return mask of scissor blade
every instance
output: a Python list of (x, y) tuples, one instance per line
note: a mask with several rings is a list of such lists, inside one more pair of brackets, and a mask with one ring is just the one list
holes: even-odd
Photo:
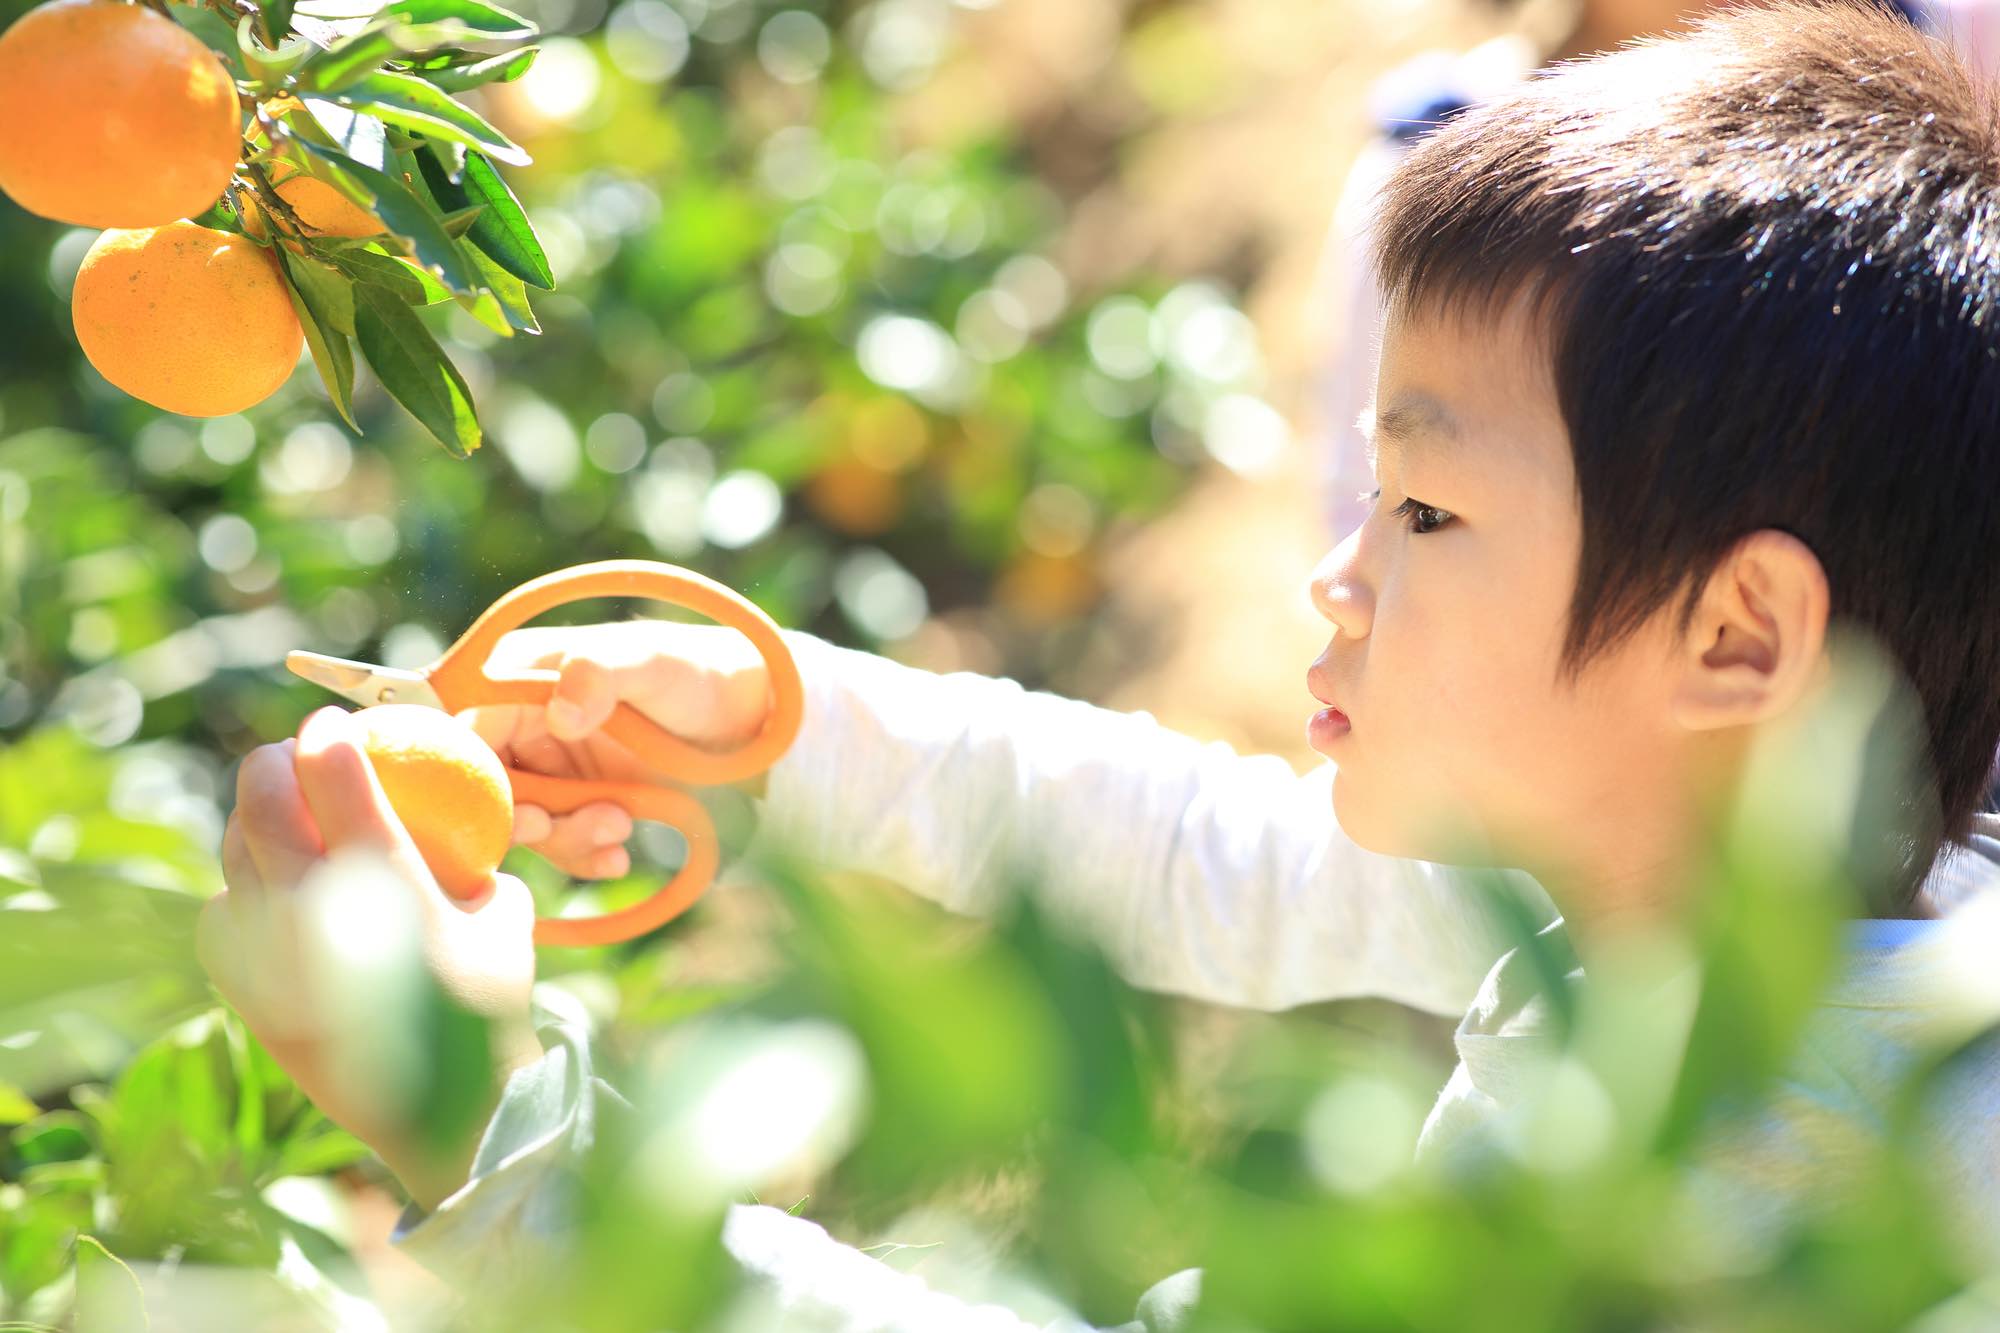
[(443, 704), (422, 674), (300, 650), (287, 653), (286, 666), (290, 671), (363, 707), (392, 703), (414, 704), (443, 709)]

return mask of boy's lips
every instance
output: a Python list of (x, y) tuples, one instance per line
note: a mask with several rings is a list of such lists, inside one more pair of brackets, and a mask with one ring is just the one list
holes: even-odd
[(1351, 725), (1346, 715), (1336, 708), (1328, 707), (1312, 715), (1307, 725), (1307, 738), (1309, 746), (1316, 751), (1326, 754), (1331, 746), (1350, 733)]
[(1307, 676), (1308, 689), (1315, 699), (1327, 706), (1312, 716), (1307, 727), (1308, 744), (1314, 749), (1321, 751), (1347, 734), (1351, 729), (1351, 722), (1345, 712), (1333, 704), (1330, 689), (1319, 674), (1316, 666)]

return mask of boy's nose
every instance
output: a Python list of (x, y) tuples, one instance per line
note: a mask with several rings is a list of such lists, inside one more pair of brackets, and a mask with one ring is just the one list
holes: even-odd
[(1327, 553), (1310, 574), (1308, 592), (1315, 610), (1345, 637), (1357, 639), (1366, 637), (1372, 618), (1372, 594), (1360, 577), (1357, 567), (1362, 532), (1357, 529)]

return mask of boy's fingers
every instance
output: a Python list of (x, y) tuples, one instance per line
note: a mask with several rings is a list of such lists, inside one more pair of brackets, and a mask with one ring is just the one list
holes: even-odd
[(547, 725), (551, 735), (563, 741), (579, 740), (596, 730), (610, 715), (618, 701), (611, 672), (594, 658), (575, 656), (563, 661), (556, 687), (547, 707)]
[(621, 846), (595, 848), (565, 855), (553, 854), (539, 847), (533, 848), (559, 870), (576, 879), (606, 879), (624, 875), (630, 869), (629, 853)]
[(525, 707), (510, 705), (496, 705), (461, 710), (456, 716), (472, 728), (488, 746), (504, 757), (517, 738), (522, 717), (527, 711)]
[(576, 632), (575, 628), (550, 626), (522, 628), (510, 631), (501, 637), (486, 661), (487, 672), (496, 676), (517, 674), (526, 669), (557, 667), (564, 657), (564, 645)]
[(398, 820), (362, 748), (360, 733), (346, 710), (330, 706), (310, 715), (301, 727), (296, 752), (297, 780), (318, 827), (328, 853), (352, 847), (376, 852), (402, 868), (414, 870), (437, 891), (402, 823)]
[(607, 802), (597, 802), (582, 807), (572, 814), (555, 820), (549, 835), (532, 846), (535, 851), (569, 874), (585, 877), (602, 877), (601, 867), (609, 862), (600, 859), (600, 853), (612, 849), (622, 850), (622, 843), (632, 834), (632, 820), (622, 808)]
[(743, 672), (732, 655), (743, 652), (755, 653), (746, 641), (736, 648), (719, 639), (697, 656), (658, 653), (622, 669), (616, 682), (621, 697), (643, 701), (642, 709), (666, 730), (700, 745), (740, 742), (742, 729), (754, 714), (768, 688), (761, 675)]
[(548, 811), (539, 806), (518, 803), (514, 808), (513, 841), (518, 844), (531, 845), (539, 843), (550, 837), (553, 831), (553, 821)]
[(239, 837), (260, 888), (290, 888), (325, 850), (320, 829), (301, 789), (294, 767), (296, 742), (289, 740), (252, 749), (239, 766), (237, 778), (237, 805), (232, 819), (239, 827)]
[(604, 879), (620, 877), (629, 871), (629, 855), (624, 847), (604, 847), (587, 857), (577, 873), (580, 877), (588, 879)]
[(250, 852), (240, 816), (233, 813), (227, 823), (221, 849), (221, 858), (225, 882), (231, 890), (248, 893), (261, 892), (264, 887)]

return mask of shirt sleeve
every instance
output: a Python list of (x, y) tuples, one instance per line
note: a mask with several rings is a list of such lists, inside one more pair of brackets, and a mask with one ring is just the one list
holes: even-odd
[[(1341, 832), (1331, 805), (1331, 764), (1302, 777), (1277, 756), (1248, 756), (1171, 731), (1145, 712), (1120, 713), (972, 673), (935, 674), (789, 632), (808, 695), (802, 732), (769, 774), (752, 855), (775, 850), (817, 865), (885, 877), (956, 912), (989, 915), (1015, 885), (1034, 884), (1046, 911), (1095, 939), (1131, 985), (1270, 1011), (1330, 999), (1374, 994), (1444, 1015), (1461, 1013), (1509, 941), (1486, 906), (1487, 883), (1452, 868), (1366, 852)], [(1519, 871), (1501, 874), (1547, 921), (1555, 914), (1538, 885)]]

